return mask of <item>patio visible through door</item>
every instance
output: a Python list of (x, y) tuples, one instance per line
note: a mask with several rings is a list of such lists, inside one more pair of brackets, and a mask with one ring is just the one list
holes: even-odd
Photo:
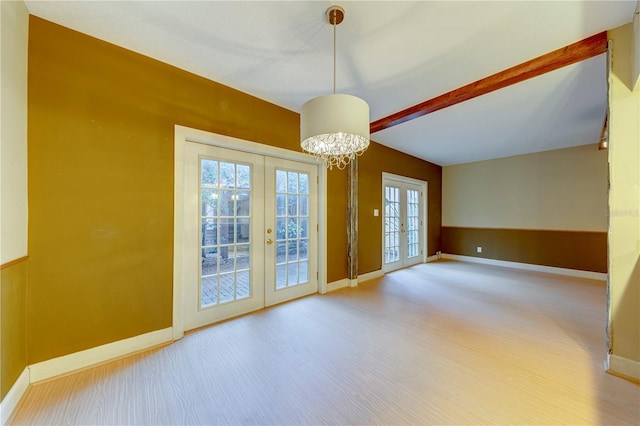
[(317, 167), (314, 165), (194, 143), (187, 143), (185, 147), (185, 188), (184, 207), (186, 228), (190, 228), (184, 233), (185, 255), (185, 278), (183, 300), (185, 330), (194, 328), (315, 292), (318, 286), (317, 273)]

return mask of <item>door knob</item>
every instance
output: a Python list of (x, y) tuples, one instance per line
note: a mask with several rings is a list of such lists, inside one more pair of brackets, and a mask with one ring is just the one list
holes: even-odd
[(266, 242), (267, 245), (271, 245), (273, 244), (273, 240), (271, 239), (267, 239)]

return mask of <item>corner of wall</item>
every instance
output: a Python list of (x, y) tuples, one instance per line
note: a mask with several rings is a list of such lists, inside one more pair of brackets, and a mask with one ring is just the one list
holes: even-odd
[(1, 143), (0, 192), (2, 210), (0, 216), (0, 265), (27, 255), (27, 94), (28, 12), (23, 1), (10, 2), (1, 1), (1, 17), (0, 36), (2, 65), (0, 72), (2, 91), (0, 114)]
[(639, 310), (640, 290), (640, 195), (637, 189), (640, 184), (640, 103), (640, 91), (638, 86), (632, 91), (632, 65), (637, 59), (637, 41), (633, 41), (638, 32), (637, 25), (634, 33), (633, 24), (630, 23), (609, 31), (608, 36), (612, 41), (613, 65), (609, 79), (610, 139), (608, 152), (610, 169), (609, 214), (609, 247), (608, 320), (607, 329), (611, 363), (609, 367), (611, 373), (628, 376), (640, 374), (637, 367), (640, 363), (640, 314)]
[[(0, 1), (0, 53), (1, 57), (0, 80), (3, 91), (1, 100), (0, 117), (0, 188), (0, 227), (1, 231), (0, 244), (1, 323), (0, 328), (0, 399), (4, 401), (10, 391), (19, 380), (27, 366), (26, 328), (27, 244), (27, 71), (29, 15), (24, 1)], [(3, 410), (6, 409), (7, 404), (3, 404)]]

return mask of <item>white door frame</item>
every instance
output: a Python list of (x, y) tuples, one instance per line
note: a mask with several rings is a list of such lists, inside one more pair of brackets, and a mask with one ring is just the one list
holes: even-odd
[(302, 153), (218, 134), (190, 128), (175, 124), (174, 131), (174, 220), (173, 275), (173, 339), (178, 340), (184, 335), (183, 300), (183, 271), (184, 265), (183, 256), (184, 198), (184, 150), (186, 142), (198, 143), (230, 149), (317, 165), (319, 182), (318, 193), (318, 218), (319, 222), (318, 241), (318, 291), (321, 295), (327, 292), (327, 249), (326, 245), (327, 237), (327, 199), (326, 195), (327, 181), (327, 170), (311, 156)]
[(390, 180), (399, 182), (412, 184), (420, 186), (421, 190), (424, 194), (422, 206), (422, 213), (424, 220), (424, 224), (421, 237), (422, 241), (421, 248), (420, 263), (426, 263), (428, 255), (427, 253), (428, 245), (427, 234), (428, 236), (428, 182), (421, 180), (407, 177), (386, 172), (382, 172), (382, 185), (381, 189), (382, 199), (381, 211), (383, 215), (381, 222), (382, 222), (381, 234), (382, 242), (381, 258), (382, 260), (382, 270), (385, 271), (385, 265), (384, 261), (385, 257), (385, 244), (384, 240), (385, 228), (385, 222), (384, 217), (385, 207), (384, 203), (385, 197), (385, 185), (386, 181)]

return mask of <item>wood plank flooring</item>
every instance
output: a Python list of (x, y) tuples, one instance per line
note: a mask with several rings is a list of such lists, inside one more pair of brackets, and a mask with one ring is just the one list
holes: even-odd
[(193, 332), (174, 344), (135, 355), (30, 387), (11, 424), (360, 424), (640, 424), (640, 386), (604, 373), (605, 282), (459, 262), (439, 261), (387, 274), (384, 278), (322, 296), (314, 295)]

